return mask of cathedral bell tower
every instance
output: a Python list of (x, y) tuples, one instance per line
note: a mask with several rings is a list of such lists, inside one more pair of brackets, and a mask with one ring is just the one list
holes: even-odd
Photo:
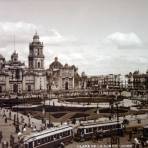
[(43, 44), (41, 41), (40, 43), (39, 36), (36, 32), (35, 35), (33, 37), (33, 41), (30, 43), (29, 48), (29, 54), (28, 58), (29, 68), (32, 69), (41, 70), (39, 69), (44, 69), (44, 61), (43, 48)]

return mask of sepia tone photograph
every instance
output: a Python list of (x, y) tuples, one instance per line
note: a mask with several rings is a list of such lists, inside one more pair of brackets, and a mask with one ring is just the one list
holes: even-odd
[(0, 0), (0, 148), (148, 148), (148, 11), (148, 0), (24, 0)]

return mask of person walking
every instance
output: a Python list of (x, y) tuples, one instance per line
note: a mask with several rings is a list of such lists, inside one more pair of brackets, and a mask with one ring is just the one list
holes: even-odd
[(0, 131), (0, 143), (1, 143), (3, 136), (2, 131)]
[(13, 135), (11, 133), (10, 138), (10, 146), (13, 147), (15, 139)]

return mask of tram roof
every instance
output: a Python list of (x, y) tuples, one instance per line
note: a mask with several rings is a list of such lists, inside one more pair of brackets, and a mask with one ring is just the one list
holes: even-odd
[(144, 128), (148, 128), (148, 125), (145, 125)]
[(30, 135), (26, 136), (24, 141), (29, 141), (27, 142), (34, 140), (36, 140), (49, 136), (60, 133), (61, 132), (65, 132), (65, 131), (73, 129), (72, 126), (66, 126), (68, 125), (60, 127), (55, 127), (47, 129), (43, 131), (35, 133), (31, 133)]
[[(118, 121), (112, 121), (110, 122), (103, 122), (89, 123), (85, 123), (81, 124), (79, 128), (86, 128), (97, 127), (105, 125), (107, 126), (108, 125), (113, 125), (117, 124), (117, 122)], [(119, 121), (118, 123), (121, 124), (122, 124), (122, 121)]]

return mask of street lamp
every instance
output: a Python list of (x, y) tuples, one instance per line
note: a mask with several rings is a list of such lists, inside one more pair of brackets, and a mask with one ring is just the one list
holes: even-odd
[[(49, 84), (49, 107), (47, 108), (49, 109), (50, 108), (50, 104), (51, 94), (51, 84)], [(49, 112), (48, 116), (49, 114), (49, 125), (48, 125), (50, 128), (51, 124), (50, 112), (48, 109), (48, 112)]]
[(16, 95), (17, 107), (17, 123), (15, 125), (16, 129), (16, 133), (18, 133), (20, 131), (19, 128), (19, 123), (18, 110), (18, 84), (19, 74), (19, 70), (17, 68), (16, 73), (17, 86), (15, 87), (17, 87), (16, 90), (17, 92), (16, 93), (17, 97)]
[[(116, 111), (116, 115), (117, 119), (116, 117), (117, 121), (116, 119), (117, 123), (117, 129), (118, 131), (119, 121), (119, 110), (118, 106), (119, 102), (118, 101), (117, 92), (115, 98)], [(120, 148), (120, 140), (117, 134), (117, 147)], [(118, 132), (117, 130), (116, 135)]]

